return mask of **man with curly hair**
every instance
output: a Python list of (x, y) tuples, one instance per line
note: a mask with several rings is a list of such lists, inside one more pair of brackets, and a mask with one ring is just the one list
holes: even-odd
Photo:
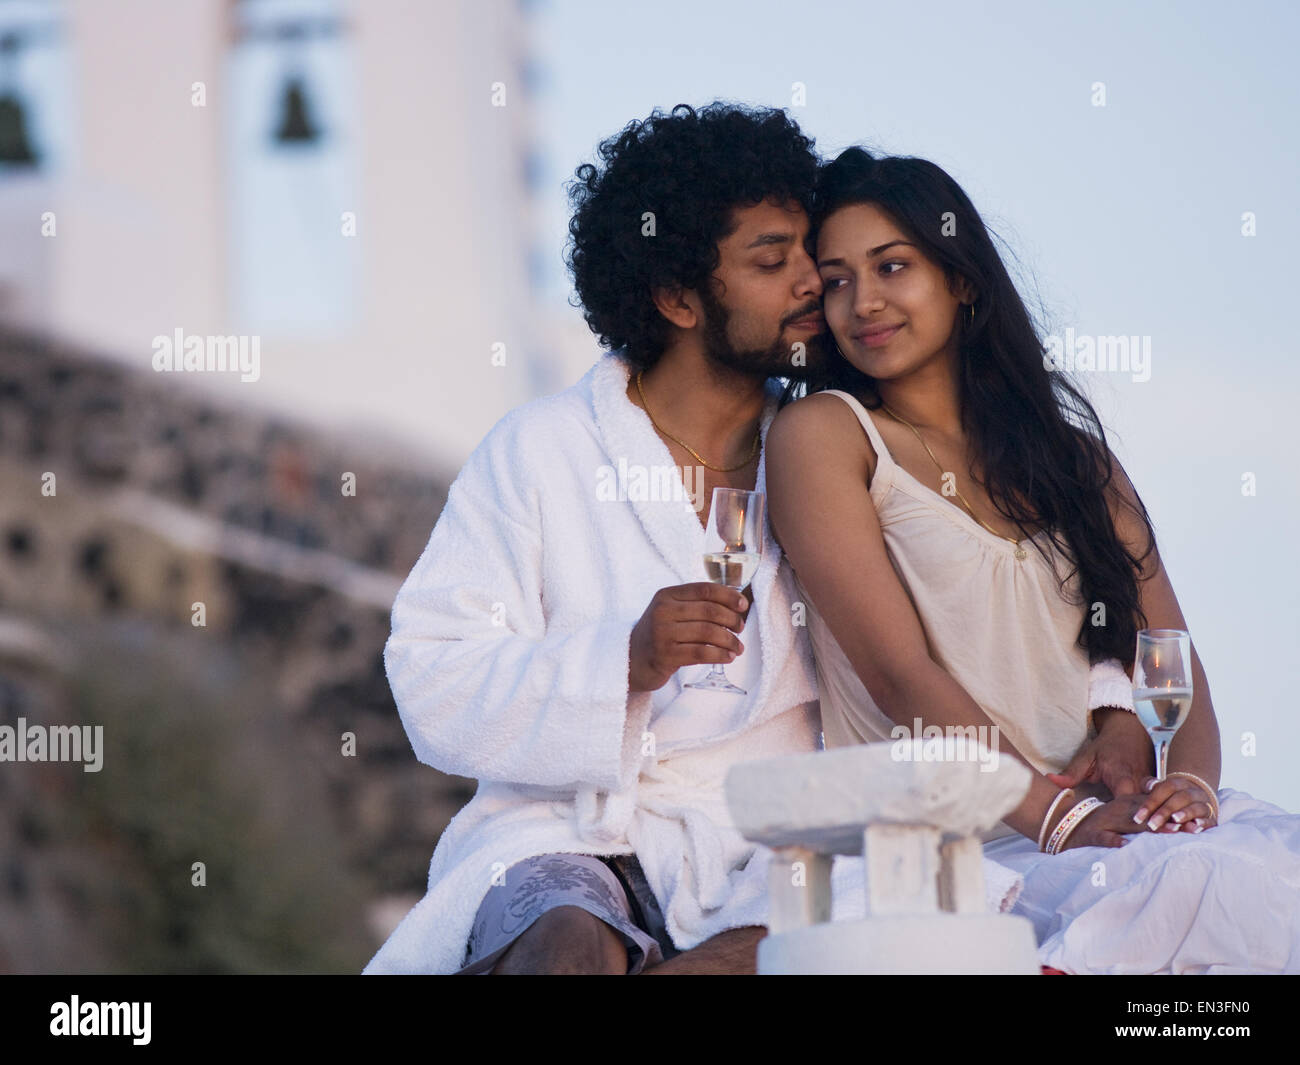
[[(600, 145), (600, 165), (582, 165), (572, 186), (569, 264), (586, 320), (608, 351), (577, 385), (509, 412), (479, 445), (458, 476), (426, 549), (399, 593), (384, 661), (403, 722), (421, 761), (480, 781), (476, 795), (445, 830), (431, 861), (428, 892), (372, 960), (366, 972), (623, 973), (754, 972), (757, 941), (766, 933), (768, 851), (744, 841), (731, 822), (723, 792), (724, 773), (737, 762), (818, 748), (816, 673), (790, 571), (767, 527), (760, 567), (742, 593), (704, 581), (701, 556), (713, 487), (764, 489), (763, 439), (786, 381), (805, 379), (822, 364), (821, 283), (808, 249), (808, 209), (818, 163), (811, 144), (784, 112), (717, 103), (653, 113)], [(743, 694), (684, 688), (682, 683), (720, 661)]]

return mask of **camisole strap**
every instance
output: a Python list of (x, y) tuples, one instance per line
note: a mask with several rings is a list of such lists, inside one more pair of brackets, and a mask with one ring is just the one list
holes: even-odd
[(843, 399), (852, 409), (871, 442), (877, 457), (876, 468), (871, 481), (872, 494), (877, 495), (893, 484), (895, 463), (882, 437), (865, 407), (856, 397), (843, 390), (825, 390), (825, 394), (835, 395)]

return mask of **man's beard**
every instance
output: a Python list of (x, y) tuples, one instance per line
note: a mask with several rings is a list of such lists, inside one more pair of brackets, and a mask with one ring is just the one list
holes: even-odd
[[(829, 334), (825, 333), (807, 337), (803, 342), (803, 358), (796, 362), (794, 345), (779, 334), (768, 347), (739, 349), (731, 342), (728, 332), (730, 312), (704, 287), (698, 292), (706, 314), (702, 335), (706, 357), (716, 366), (754, 377), (778, 377), (802, 381), (817, 373), (825, 364)], [(818, 307), (800, 309), (796, 317), (808, 314)]]

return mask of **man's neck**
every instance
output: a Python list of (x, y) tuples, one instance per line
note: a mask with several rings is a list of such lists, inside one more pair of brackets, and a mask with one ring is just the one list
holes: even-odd
[(711, 363), (702, 353), (686, 348), (669, 348), (642, 377), (645, 402), (638, 391), (635, 372), (629, 381), (627, 393), (630, 401), (649, 412), (662, 431), (684, 441), (715, 464), (736, 464), (749, 454), (766, 401), (765, 378), (739, 373)]

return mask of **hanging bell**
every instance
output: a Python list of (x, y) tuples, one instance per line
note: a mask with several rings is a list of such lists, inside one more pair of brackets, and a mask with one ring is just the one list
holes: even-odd
[(28, 137), (24, 109), (20, 100), (13, 93), (5, 92), (0, 97), (0, 163), (22, 166), (34, 166), (39, 160), (33, 151)]
[(275, 142), (282, 144), (302, 144), (316, 142), (321, 136), (319, 127), (314, 124), (309, 114), (306, 97), (301, 78), (294, 76), (287, 81), (284, 92), (282, 118), (279, 126), (274, 135)]

